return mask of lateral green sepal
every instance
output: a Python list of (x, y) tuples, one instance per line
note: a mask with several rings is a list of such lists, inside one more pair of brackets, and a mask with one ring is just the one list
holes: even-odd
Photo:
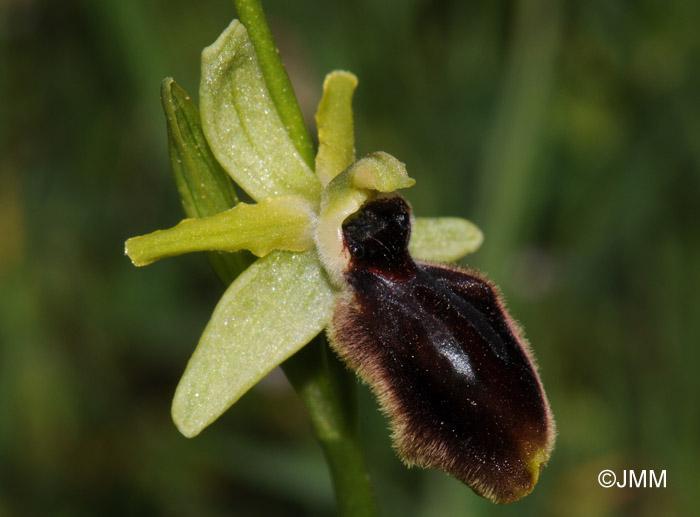
[(275, 251), (251, 265), (227, 290), (218, 304), (208, 324), (177, 388), (172, 407), (173, 421), (186, 437), (193, 437), (217, 418), (248, 390), (274, 368), (305, 345), (326, 326), (331, 316), (334, 296), (315, 252), (311, 250), (303, 253)]

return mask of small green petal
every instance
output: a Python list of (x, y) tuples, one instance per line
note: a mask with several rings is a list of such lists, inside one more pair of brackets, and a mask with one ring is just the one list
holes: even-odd
[(426, 261), (443, 262), (454, 262), (466, 255), (475, 252), (481, 245), (483, 241), (483, 235), (479, 228), (468, 220), (457, 218), (447, 217), (443, 218), (414, 218), (409, 246), (409, 251), (414, 258)]
[(145, 266), (157, 260), (190, 252), (205, 251), (226, 251), (230, 252), (247, 249), (262, 257), (274, 249), (293, 251), (305, 251), (313, 246), (313, 224), (315, 216), (311, 203), (298, 195), (266, 199), (255, 205), (240, 203), (231, 209), (213, 216), (199, 219), (193, 218), (184, 220), (170, 229), (157, 231), (147, 235), (131, 238), (126, 243), (125, 250), (135, 266)]
[(176, 390), (172, 408), (172, 416), (179, 430), (187, 437), (193, 437), (217, 418), (249, 389), (274, 368), (306, 344), (325, 327), (331, 315), (334, 297), (314, 250), (302, 253), (275, 251), (257, 261), (236, 279), (223, 296), (215, 310)]
[(318, 129), (319, 148), (316, 158), (316, 173), (319, 179), (324, 186), (354, 162), (355, 158), (353, 113), (352, 108), (352, 98), (358, 83), (357, 77), (352, 73), (341, 71), (334, 71), (326, 76), (323, 87), (323, 95), (316, 114), (316, 121)]
[(268, 91), (252, 44), (243, 25), (235, 19), (212, 45), (204, 49), (202, 56), (202, 81), (200, 87), (201, 112), (203, 129), (214, 155), (235, 181), (254, 199), (261, 200), (267, 197), (285, 195), (300, 195), (315, 201), (319, 199), (321, 184), (297, 151), (278, 114)]
[[(171, 78), (165, 78), (161, 86), (161, 99), (166, 119), (171, 167), (186, 216), (200, 218), (214, 215), (229, 209), (239, 202), (231, 179), (214, 157), (203, 133), (199, 111), (189, 95)], [(241, 254), (210, 252), (207, 257), (215, 272), (228, 284), (250, 264)]]

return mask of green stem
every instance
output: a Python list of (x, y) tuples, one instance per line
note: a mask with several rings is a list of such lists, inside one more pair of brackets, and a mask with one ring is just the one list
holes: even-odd
[[(325, 353), (328, 348), (323, 337), (318, 337), (282, 365), (284, 371), (309, 413), (315, 435), (324, 450), (332, 477), (338, 503), (338, 511), (340, 516), (376, 516), (376, 506), (357, 426), (354, 379), (332, 354)], [(315, 153), (295, 95), (259, 0), (234, 0), (239, 19), (246, 28), (256, 51), (267, 86), (280, 117), (293, 141), (296, 148), (310, 167), (314, 168)]]
[(245, 27), (257, 54), (264, 78), (279, 115), (297, 150), (313, 171), (315, 155), (313, 145), (304, 121), (303, 116), (290, 80), (283, 63), (259, 0), (233, 0), (239, 19)]
[(281, 366), (309, 412), (315, 436), (321, 445), (327, 460), (331, 472), (338, 505), (338, 514), (343, 517), (376, 515), (376, 506), (357, 424), (355, 392), (355, 378), (338, 360), (332, 353), (328, 353), (328, 346), (324, 337), (319, 336)]

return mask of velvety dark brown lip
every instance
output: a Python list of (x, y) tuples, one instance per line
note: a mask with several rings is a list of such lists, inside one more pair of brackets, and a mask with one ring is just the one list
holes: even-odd
[(396, 449), (407, 463), (440, 469), (456, 477), (484, 496), (497, 502), (511, 502), (529, 493), (534, 486), (541, 466), (549, 456), (553, 440), (553, 424), (549, 408), (525, 340), (501, 301), (497, 289), (477, 274), (457, 268), (414, 261), (407, 250), (410, 233), (410, 206), (397, 196), (369, 202), (343, 225), (345, 244), (351, 256), (346, 276), (348, 290), (338, 301), (329, 333), (334, 347), (342, 358), (372, 387), (391, 420)]

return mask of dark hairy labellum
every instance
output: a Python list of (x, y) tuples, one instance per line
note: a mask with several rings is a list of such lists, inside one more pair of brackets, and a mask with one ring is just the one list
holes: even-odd
[(371, 200), (343, 223), (344, 243), (350, 259), (345, 275), (347, 291), (339, 297), (328, 333), (336, 352), (371, 386), (391, 421), (395, 448), (407, 464), (440, 469), (464, 482), (479, 494), (495, 502), (506, 503), (520, 499), (532, 490), (553, 446), (555, 425), (525, 338), (502, 304), (497, 288), (476, 274), (456, 267), (415, 262), (407, 251), (410, 234), (410, 206), (400, 196)]

